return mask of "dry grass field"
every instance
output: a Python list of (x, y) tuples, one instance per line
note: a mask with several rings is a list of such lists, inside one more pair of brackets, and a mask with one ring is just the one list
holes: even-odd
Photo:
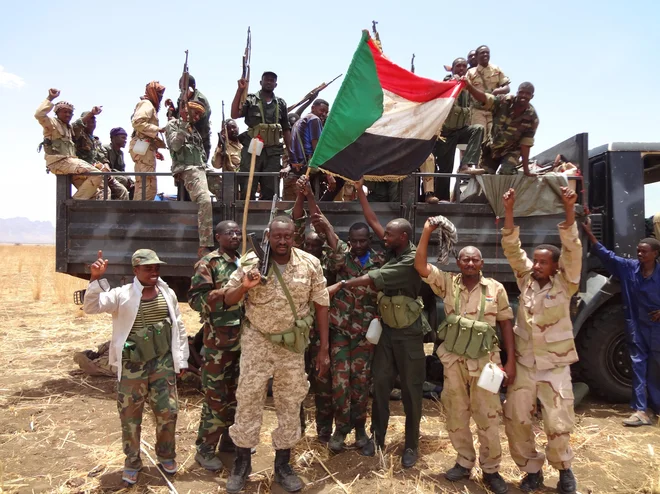
[[(72, 302), (72, 291), (86, 286), (84, 282), (54, 272), (54, 246), (0, 246), (0, 449), (0, 492), (102, 493), (123, 490), (120, 477), (123, 460), (113, 378), (87, 378), (71, 359), (75, 351), (95, 348), (110, 337), (111, 316), (86, 316)], [(471, 482), (450, 484), (440, 474), (454, 464), (454, 455), (444, 427), (442, 406), (425, 399), (420, 459), (416, 468), (405, 471), (400, 467), (404, 418), (400, 402), (393, 402), (387, 450), (381, 458), (364, 458), (350, 450), (336, 456), (314, 441), (313, 426), (295, 450), (294, 460), (307, 485), (304, 492), (369, 493), (485, 492), (479, 483), (480, 472), (476, 468)], [(637, 429), (622, 428), (620, 420), (629, 413), (627, 406), (614, 406), (588, 399), (577, 408), (577, 427), (571, 441), (575, 454), (574, 470), (579, 482), (579, 492), (660, 493), (660, 428), (656, 426)], [(226, 470), (218, 476), (205, 471), (194, 462), (194, 445), (202, 395), (194, 387), (184, 384), (179, 389), (180, 407), (177, 450), (181, 469), (171, 480), (179, 493), (224, 492)], [(246, 491), (252, 493), (284, 492), (276, 485), (271, 485), (273, 453), (269, 435), (275, 424), (275, 414), (269, 399), (262, 434), (262, 441), (253, 460), (253, 472)], [(169, 487), (146, 458), (139, 484), (129, 491), (166, 493)], [(502, 473), (515, 493), (520, 476), (509, 456), (505, 438), (502, 432), (504, 455)], [(190, 334), (199, 328), (198, 316), (186, 306), (181, 307)], [(142, 436), (149, 445), (154, 442), (154, 420), (146, 413)], [(547, 469), (544, 492), (554, 492), (558, 474)], [(313, 401), (308, 398), (306, 403), (308, 418), (313, 417)], [(539, 444), (546, 442), (542, 429), (537, 429)], [(229, 465), (232, 459), (224, 454), (222, 461)]]

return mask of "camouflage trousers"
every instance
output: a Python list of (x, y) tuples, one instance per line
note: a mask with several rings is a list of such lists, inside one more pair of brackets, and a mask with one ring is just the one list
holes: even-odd
[(140, 437), (144, 406), (147, 399), (156, 419), (156, 443), (155, 447), (157, 458), (162, 461), (175, 458), (175, 433), (178, 410), (176, 387), (176, 380), (171, 352), (163, 356), (144, 363), (136, 363), (122, 360), (122, 374), (118, 386), (118, 399), (117, 403), (122, 429), (123, 450), (126, 456), (125, 467), (138, 470), (143, 466), (140, 456)]
[(309, 353), (308, 378), (310, 385), (310, 391), (314, 393), (315, 403), (315, 418), (317, 433), (319, 436), (332, 434), (333, 416), (333, 405), (332, 380), (329, 372), (323, 377), (319, 376), (316, 370), (317, 359), (320, 348), (320, 339), (318, 331), (314, 330), (310, 335), (310, 345), (308, 348)]
[(237, 447), (250, 448), (258, 446), (269, 377), (273, 377), (273, 398), (279, 426), (272, 432), (272, 444), (276, 450), (292, 448), (301, 438), (300, 407), (309, 389), (309, 385), (305, 372), (304, 354), (291, 351), (273, 343), (265, 336), (246, 322), (242, 327), (240, 370), (237, 393), (237, 405), (235, 423), (230, 428), (230, 436)]
[(472, 108), (471, 113), (471, 125), (480, 125), (484, 127), (483, 139), (485, 142), (490, 135), (491, 135), (492, 129), (493, 116), (491, 111)]
[(545, 449), (549, 464), (558, 469), (570, 468), (573, 455), (569, 442), (574, 423), (574, 399), (569, 365), (547, 370), (537, 370), (536, 367), (530, 368), (517, 364), (515, 383), (509, 388), (504, 406), (505, 429), (508, 439), (512, 458), (522, 471), (532, 473), (538, 472), (544, 464), (545, 455), (536, 449), (535, 436), (532, 427), (533, 419), (536, 412), (537, 398), (541, 402), (544, 427), (548, 442)]
[[(100, 171), (92, 165), (78, 158), (72, 157), (68, 157), (46, 166), (52, 174), (61, 175), (85, 173), (97, 173)], [(84, 176), (72, 177), (72, 182), (77, 189), (77, 191), (71, 198), (81, 200), (93, 199), (96, 197), (99, 186), (102, 182), (102, 176)]]
[[(141, 172), (156, 172), (156, 159), (154, 150), (148, 149), (144, 155), (140, 155), (133, 152), (133, 148), (138, 139), (137, 137), (132, 137), (129, 147), (129, 153), (134, 162), (134, 171), (138, 173)], [(157, 193), (157, 177), (153, 176), (144, 177), (140, 176), (136, 176), (134, 194), (133, 200), (142, 200), (153, 201)], [(142, 186), (144, 178), (146, 190), (144, 196)]]
[(369, 389), (371, 381), (371, 364), (373, 356), (374, 346), (367, 341), (364, 334), (348, 334), (332, 329), (330, 336), (331, 367), (332, 381), (332, 400), (334, 404), (335, 429), (344, 434), (350, 433), (353, 428), (364, 427), (366, 423), (369, 398)]
[(212, 204), (210, 194), (208, 187), (207, 178), (205, 169), (199, 167), (195, 167), (177, 174), (182, 181), (192, 201), (196, 203), (198, 207), (198, 223), (199, 245), (203, 247), (214, 247), (213, 226), (213, 217)]
[(504, 175), (516, 175), (518, 172), (517, 167), (520, 161), (520, 150), (505, 153), (501, 155), (494, 155), (489, 145), (485, 143), (482, 146), (482, 150), (479, 163), (479, 167), (485, 170), (489, 174), (495, 174), (500, 167), (499, 174)]
[(202, 387), (205, 397), (202, 409), (196, 444), (198, 452), (207, 457), (214, 455), (222, 433), (226, 431), (234, 422), (236, 407), (236, 391), (239, 373), (240, 350), (239, 337), (239, 326), (212, 328), (208, 323), (204, 327), (204, 362), (201, 375)]
[(441, 396), (441, 401), (447, 415), (446, 426), (450, 440), (457, 453), (456, 463), (469, 469), (474, 468), (476, 457), (472, 433), (470, 427), (470, 416), (477, 425), (477, 434), (479, 441), (479, 463), (484, 473), (493, 473), (499, 471), (502, 456), (499, 432), (500, 418), (502, 414), (502, 409), (498, 393), (493, 393), (477, 386), (479, 375), (488, 358), (484, 361), (469, 360), (473, 362), (480, 362), (477, 369), (468, 369), (468, 359), (461, 358), (448, 365), (443, 360), (444, 370), (444, 386)]

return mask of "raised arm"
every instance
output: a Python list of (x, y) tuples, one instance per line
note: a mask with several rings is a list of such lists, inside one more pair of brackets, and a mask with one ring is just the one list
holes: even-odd
[(617, 256), (614, 252), (608, 249), (601, 244), (593, 234), (591, 228), (591, 220), (587, 217), (586, 221), (582, 225), (584, 231), (591, 243), (590, 253), (598, 258), (609, 273), (618, 278), (624, 276), (631, 264), (635, 264), (635, 261)]
[(232, 119), (237, 119), (245, 116), (243, 113), (243, 109), (240, 104), (241, 97), (244, 90), (248, 87), (248, 83), (246, 79), (240, 79), (238, 82), (238, 87), (236, 93), (232, 102), (230, 114)]
[(562, 244), (562, 249), (559, 264), (560, 270), (566, 278), (568, 282), (576, 286), (576, 291), (580, 280), (582, 268), (582, 244), (579, 238), (579, 234), (575, 219), (575, 205), (577, 198), (577, 193), (568, 187), (561, 187), (562, 201), (564, 205), (566, 220), (559, 225), (559, 231)]
[[(102, 250), (98, 250), (98, 259), (90, 265), (90, 270), (91, 274), (89, 284), (85, 294), (83, 305), (83, 310), (86, 314), (113, 313), (119, 308), (119, 302), (116, 289), (110, 290), (106, 280), (100, 280), (106, 271), (108, 264), (108, 260), (103, 258)], [(101, 281), (104, 281), (105, 286), (102, 286)]]
[(356, 184), (357, 196), (363, 211), (365, 219), (376, 235), (382, 241), (384, 237), (384, 227), (380, 223), (376, 215), (372, 209), (368, 201), (365, 193), (363, 189), (363, 179), (360, 179)]
[(428, 258), (427, 252), (428, 250), (428, 244), (432, 233), (437, 229), (437, 225), (432, 224), (427, 220), (424, 225), (423, 231), (420, 238), (417, 248), (414, 263), (414, 267), (421, 277), (426, 278), (431, 274), (432, 266), (427, 262)]
[(514, 218), (513, 214), (515, 203), (515, 189), (510, 189), (503, 196), (505, 215), (504, 227), (502, 230), (502, 246), (508, 261), (518, 278), (521, 278), (532, 270), (533, 264), (525, 252), (521, 247), (521, 243), (519, 237), (519, 228), (514, 225)]
[(37, 109), (35, 113), (35, 117), (40, 124), (46, 129), (51, 129), (53, 125), (48, 114), (52, 109), (54, 105), (52, 101), (60, 95), (60, 91), (57, 89), (51, 88), (47, 97), (40, 105)]

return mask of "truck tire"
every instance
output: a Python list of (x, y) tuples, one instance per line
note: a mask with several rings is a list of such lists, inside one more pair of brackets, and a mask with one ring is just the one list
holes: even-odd
[(631, 397), (632, 368), (625, 333), (625, 322), (621, 303), (617, 302), (598, 309), (581, 329), (577, 338), (577, 347), (580, 360), (578, 364), (580, 376), (589, 386), (591, 390), (601, 397), (611, 402), (617, 403), (628, 402)]

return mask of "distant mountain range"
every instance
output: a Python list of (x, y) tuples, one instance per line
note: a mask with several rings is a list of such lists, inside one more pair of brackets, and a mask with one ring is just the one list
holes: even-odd
[(14, 243), (37, 244), (55, 244), (55, 228), (51, 222), (47, 221), (32, 221), (23, 217), (5, 219), (0, 218), (0, 243)]

